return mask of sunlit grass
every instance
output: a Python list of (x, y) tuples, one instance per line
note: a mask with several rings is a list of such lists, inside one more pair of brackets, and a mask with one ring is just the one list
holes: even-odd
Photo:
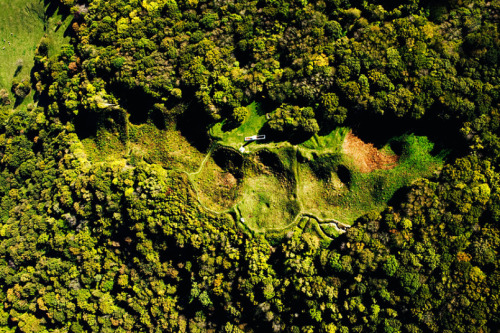
[[(49, 46), (49, 56), (55, 54), (60, 49), (61, 45), (69, 41), (69, 37), (64, 36), (65, 31), (71, 21), (72, 17), (68, 16), (64, 17), (56, 11), (50, 18), (46, 16), (46, 8), (44, 0), (10, 0), (0, 2), (0, 89), (10, 90), (14, 80), (29, 80), (31, 70), (34, 64), (34, 57), (36, 48), (43, 37), (46, 36)], [(24, 104), (32, 102), (33, 98), (33, 93), (25, 98)], [(14, 101), (13, 95), (10, 95)]]
[(249, 115), (245, 121), (237, 128), (225, 128), (229, 126), (226, 122), (216, 123), (210, 130), (210, 135), (222, 145), (238, 149), (244, 145), (245, 145), (247, 151), (249, 151), (256, 147), (256, 143), (246, 143), (244, 140), (245, 137), (258, 134), (260, 130), (266, 121), (266, 117), (264, 113), (256, 102), (254, 102), (248, 106), (249, 111)]

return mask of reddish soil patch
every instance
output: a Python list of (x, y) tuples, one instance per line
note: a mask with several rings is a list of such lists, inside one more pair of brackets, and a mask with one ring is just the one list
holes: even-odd
[(218, 186), (229, 189), (234, 187), (237, 185), (237, 181), (236, 179), (231, 173), (227, 172), (219, 179), (218, 180)]
[(346, 136), (343, 145), (343, 152), (352, 159), (361, 172), (366, 173), (378, 169), (391, 169), (395, 167), (399, 158), (397, 155), (390, 155), (380, 151), (371, 144), (367, 144), (357, 137), (350, 131)]

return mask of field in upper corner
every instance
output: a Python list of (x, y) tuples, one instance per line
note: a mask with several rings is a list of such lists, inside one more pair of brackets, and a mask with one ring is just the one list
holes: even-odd
[(226, 122), (220, 122), (215, 124), (210, 130), (210, 134), (219, 144), (233, 148), (237, 150), (244, 146), (246, 152), (251, 152), (265, 147), (266, 146), (259, 142), (245, 142), (243, 138), (250, 136), (257, 135), (266, 121), (266, 117), (265, 110), (257, 103), (255, 102), (247, 106), (249, 110), (249, 115), (245, 121), (238, 127), (234, 128), (229, 127)]
[[(53, 54), (59, 49), (62, 44), (69, 42), (69, 38), (64, 36), (65, 31), (71, 21), (72, 17), (68, 15), (63, 16), (51, 5), (46, 6), (44, 0), (4, 0), (0, 2), (0, 89), (10, 90), (13, 80), (22, 80), (30, 78), (30, 71), (34, 64), (34, 57), (36, 48), (44, 36), (46, 37), (49, 45), (49, 55)], [(25, 100), (29, 101), (33, 97), (29, 97)]]

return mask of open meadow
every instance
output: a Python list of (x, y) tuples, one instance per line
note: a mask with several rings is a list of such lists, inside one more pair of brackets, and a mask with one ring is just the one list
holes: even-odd
[[(30, 80), (31, 70), (34, 64), (34, 59), (35, 51), (42, 38), (46, 37), (46, 41), (49, 47), (49, 56), (56, 54), (62, 44), (67, 43), (69, 39), (66, 31), (72, 18), (68, 13), (60, 13), (55, 5), (46, 5), (43, 0), (10, 0), (8, 1), (1, 1), (0, 6), (0, 89), (5, 89), (9, 92), (14, 81), (18, 82)], [(25, 103), (32, 100), (33, 94), (26, 98)]]

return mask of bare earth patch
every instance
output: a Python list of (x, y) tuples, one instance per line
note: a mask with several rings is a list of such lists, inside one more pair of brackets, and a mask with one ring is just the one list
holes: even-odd
[(350, 131), (346, 136), (342, 148), (344, 153), (354, 161), (355, 165), (359, 168), (360, 172), (366, 173), (378, 169), (393, 169), (397, 164), (399, 156), (385, 153), (374, 147), (373, 144), (369, 144), (364, 142)]

